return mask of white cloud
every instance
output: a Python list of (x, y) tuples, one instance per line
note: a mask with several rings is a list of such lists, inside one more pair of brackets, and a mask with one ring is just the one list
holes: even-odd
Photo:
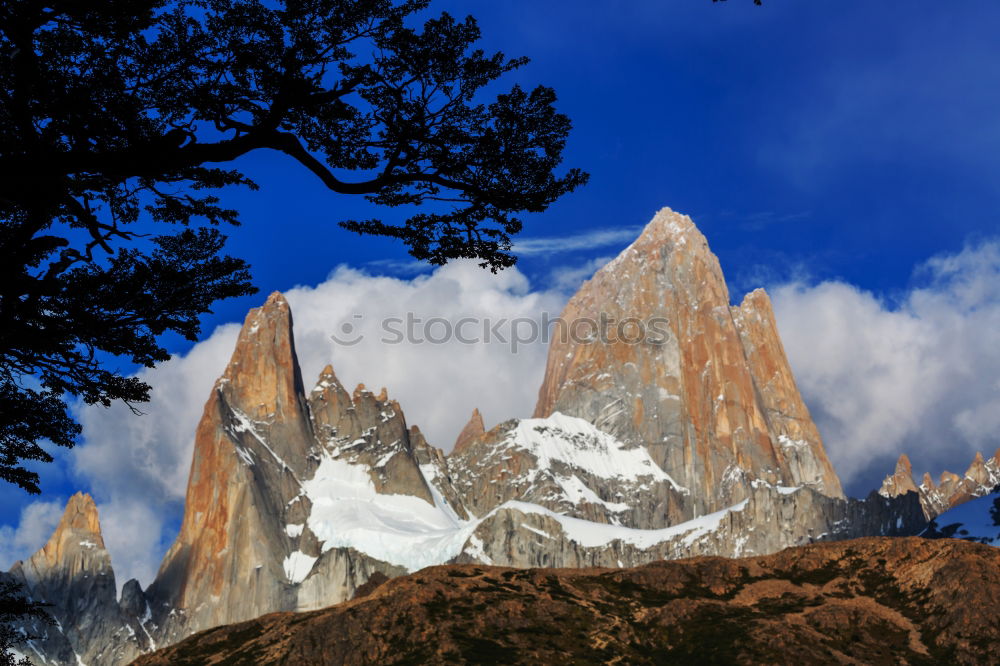
[(996, 344), (1000, 323), (1000, 244), (992, 241), (956, 254), (931, 259), (916, 274), (925, 284), (906, 293), (895, 306), (842, 281), (810, 285), (798, 282), (771, 289), (781, 335), (799, 386), (814, 415), (835, 466), (846, 482), (862, 477), (869, 479), (892, 470), (871, 468), (903, 452), (909, 453), (917, 472), (963, 471), (977, 449), (990, 456), (1000, 443), (1000, 345)]
[[(541, 312), (559, 314), (565, 297), (555, 291), (532, 291), (526, 277), (514, 268), (494, 275), (470, 262), (457, 262), (438, 269), (430, 275), (408, 280), (369, 275), (346, 267), (338, 268), (327, 281), (316, 287), (298, 287), (286, 292), (294, 317), (298, 355), (307, 387), (315, 380), (323, 366), (331, 361), (340, 379), (349, 390), (360, 382), (375, 390), (388, 386), (390, 397), (398, 399), (410, 423), (419, 425), (433, 445), (449, 450), (473, 408), (479, 407), (488, 422), (531, 414), (544, 369), (547, 346), (540, 341), (519, 347), (513, 354), (509, 345), (494, 339), (490, 344), (464, 344), (454, 339), (444, 344), (386, 344), (381, 340), (396, 337), (386, 333), (382, 323), (391, 318), (405, 320), (410, 312), (421, 322), (413, 327), (419, 341), (427, 334), (436, 339), (443, 334), (447, 326), (441, 322), (425, 327), (429, 319), (437, 316), (454, 324), (465, 317), (492, 324), (519, 318), (537, 320)], [(356, 326), (351, 335), (364, 334), (363, 340), (354, 346), (337, 345), (329, 336), (341, 332), (344, 322)], [(482, 322), (462, 328), (465, 338), (483, 338)], [(498, 328), (502, 335), (511, 332), (509, 324)], [(400, 331), (405, 326), (396, 321), (388, 325)]]
[(35, 501), (23, 507), (17, 528), (6, 526), (0, 527), (0, 567), (6, 570), (16, 561), (25, 559), (44, 546), (62, 517), (65, 502), (57, 500)]
[(514, 243), (513, 254), (525, 256), (542, 255), (571, 251), (587, 250), (616, 245), (625, 245), (632, 242), (643, 230), (643, 226), (631, 226), (596, 230), (574, 235), (555, 237), (523, 238)]
[[(424, 322), (436, 316), (454, 323), (465, 316), (492, 322), (522, 318), (537, 319), (542, 311), (558, 315), (566, 296), (559, 291), (533, 291), (524, 275), (514, 268), (494, 275), (470, 262), (457, 262), (412, 279), (376, 276), (345, 267), (337, 268), (324, 283), (314, 287), (299, 286), (285, 292), (293, 311), (297, 351), (307, 391), (326, 363), (331, 363), (349, 391), (359, 382), (375, 389), (386, 385), (391, 397), (399, 401), (410, 424), (418, 424), (433, 445), (449, 450), (474, 407), (479, 407), (490, 425), (506, 418), (531, 415), (544, 369), (547, 349), (544, 343), (524, 344), (513, 354), (508, 343), (466, 344), (453, 340), (445, 344), (383, 344), (382, 322), (389, 317), (406, 318), (408, 311)], [(146, 415), (135, 417), (124, 406), (82, 408), (78, 413), (84, 428), (84, 442), (73, 451), (76, 472), (88, 482), (97, 496), (106, 543), (111, 553), (119, 584), (135, 576), (144, 586), (150, 582), (168, 543), (162, 536), (173, 529), (182, 508), (195, 429), (211, 387), (229, 360), (240, 327), (231, 324), (219, 328), (185, 355), (138, 374), (154, 388), (152, 401), (140, 407)], [(337, 346), (330, 337), (345, 323), (353, 324), (366, 337), (354, 346)], [(471, 325), (463, 331), (471, 337), (483, 328)], [(444, 329), (440, 322), (429, 331), (435, 336)]]
[(555, 269), (550, 276), (550, 281), (554, 288), (568, 292), (573, 293), (580, 287), (583, 282), (591, 278), (596, 271), (611, 261), (614, 256), (601, 256), (586, 262), (580, 266), (565, 266)]

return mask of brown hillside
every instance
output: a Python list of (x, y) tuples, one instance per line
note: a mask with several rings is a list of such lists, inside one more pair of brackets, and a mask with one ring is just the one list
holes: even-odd
[(309, 613), (280, 613), (199, 633), (176, 645), (136, 660), (136, 665), (231, 664), (576, 663), (842, 663), (988, 663), (1000, 654), (1000, 550), (956, 540), (872, 538), (794, 548), (769, 556), (740, 559), (706, 558), (657, 563), (627, 570), (514, 569), (468, 565), (434, 567), (387, 582), (364, 598)]

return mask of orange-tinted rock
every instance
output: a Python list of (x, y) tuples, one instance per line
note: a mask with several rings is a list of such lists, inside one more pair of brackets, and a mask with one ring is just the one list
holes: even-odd
[(919, 490), (913, 480), (913, 475), (911, 462), (906, 454), (901, 454), (897, 462), (893, 475), (886, 477), (879, 492), (884, 496), (891, 497), (899, 496), (907, 492), (914, 492), (919, 494)]
[(309, 508), (294, 500), (300, 493), (300, 479), (307, 478), (315, 464), (314, 443), (295, 352), (290, 309), (282, 294), (274, 293), (261, 308), (249, 311), (229, 364), (211, 393), (197, 428), (182, 525), (176, 541), (166, 555), (149, 595), (155, 600), (153, 613), (165, 632), (161, 639), (167, 643), (195, 630), (255, 616), (262, 609), (289, 608), (284, 558), (297, 549), (318, 557), (318, 545), (308, 530), (295, 537), (286, 534), (285, 525), (303, 522)]
[[(809, 486), (836, 498), (842, 495), (840, 484), (795, 385), (776, 330), (769, 303), (763, 292), (751, 294), (740, 308), (732, 308), (720, 265), (691, 219), (664, 208), (654, 218), (636, 241), (584, 284), (565, 307), (550, 348), (544, 380), (535, 410), (536, 418), (559, 412), (585, 419), (630, 446), (645, 446), (665, 472), (687, 489), (689, 499), (680, 512), (685, 518), (715, 511), (745, 499), (755, 478), (776, 485)], [(636, 320), (644, 323), (648, 334), (642, 342), (634, 343)], [(582, 333), (596, 326), (607, 333), (588, 341)]]
[(453, 448), (453, 452), (458, 452), (462, 450), (472, 441), (485, 433), (485, 428), (483, 420), (478, 408), (473, 410), (471, 417), (458, 436)]
[(248, 314), (227, 368), (214, 387), (197, 428), (183, 521), (178, 537), (166, 555), (156, 579), (148, 591), (159, 644), (167, 644), (193, 632), (279, 610), (317, 608), (350, 598), (374, 571), (396, 576), (406, 570), (345, 547), (325, 548), (307, 524), (313, 506), (302, 485), (312, 478), (323, 456), (332, 456), (367, 469), (377, 493), (413, 495), (433, 505), (434, 498), (421, 470), (401, 408), (383, 392), (377, 397), (360, 384), (352, 397), (344, 389), (328, 365), (309, 397), (305, 396), (295, 351), (291, 310), (283, 296), (277, 292)]
[(782, 476), (793, 485), (807, 485), (831, 496), (839, 497), (843, 494), (839, 480), (827, 456), (819, 433), (797, 387), (780, 338), (770, 299), (764, 289), (757, 289), (747, 294), (738, 308), (733, 308), (734, 321), (739, 329), (750, 370), (772, 437), (778, 439), (778, 458), (783, 467)]
[(925, 473), (919, 487), (913, 483), (909, 459), (902, 454), (893, 475), (886, 477), (879, 492), (884, 497), (895, 497), (909, 491), (915, 492), (919, 494), (925, 515), (929, 520), (969, 500), (991, 493), (1000, 483), (1000, 458), (995, 456), (987, 460), (978, 451), (963, 477), (945, 470), (941, 473), (939, 483), (935, 485), (929, 473)]

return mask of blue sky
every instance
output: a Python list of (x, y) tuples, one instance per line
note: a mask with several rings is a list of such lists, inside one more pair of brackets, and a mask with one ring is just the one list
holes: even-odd
[[(533, 62), (507, 80), (555, 86), (563, 109), (575, 122), (565, 162), (591, 172), (591, 183), (539, 215), (528, 217), (524, 236), (561, 236), (591, 229), (640, 224), (663, 204), (692, 215), (709, 239), (735, 289), (804, 269), (817, 278), (836, 277), (890, 295), (910, 284), (914, 266), (941, 251), (960, 250), (967, 241), (994, 233), (1000, 201), (1000, 46), (994, 36), (1000, 25), (1000, 4), (983, 2), (964, 3), (961, 9), (939, 2), (770, 2), (759, 8), (748, 2), (524, 2), (509, 0), (489, 3), (439, 2), (435, 7), (479, 18), (486, 48), (530, 56)], [(233, 234), (232, 249), (250, 260), (261, 291), (319, 282), (340, 261), (360, 265), (380, 259), (407, 259), (399, 243), (353, 236), (337, 228), (336, 221), (373, 212), (363, 201), (330, 194), (301, 167), (280, 155), (259, 152), (242, 164), (264, 187), (260, 193), (233, 193), (229, 199), (244, 210), (244, 227)], [(252, 298), (222, 304), (208, 324), (236, 319), (256, 300)], [(525, 257), (519, 267), (533, 277), (548, 271), (546, 258)]]
[[(749, 0), (634, 0), (437, 2), (434, 8), (479, 18), (485, 49), (532, 57), (532, 63), (506, 79), (506, 85), (543, 83), (557, 89), (560, 109), (574, 120), (565, 163), (591, 172), (591, 182), (544, 213), (526, 218), (527, 247), (546, 247), (541, 238), (605, 238), (562, 251), (526, 253), (517, 267), (535, 289), (549, 289), (555, 275), (616, 253), (629, 242), (618, 230), (640, 227), (663, 205), (691, 215), (708, 238), (727, 275), (734, 301), (753, 286), (799, 284), (803, 292), (788, 291), (788, 304), (826, 280), (844, 286), (845, 292), (821, 294), (844, 304), (846, 323), (868, 311), (871, 325), (897, 330), (895, 314), (912, 324), (916, 340), (930, 318), (916, 296), (943, 283), (945, 273), (926, 262), (981, 247), (997, 236), (1000, 202), (1000, 3), (981, 1), (958, 3), (852, 0), (804, 2), (768, 0), (759, 8)], [(381, 214), (363, 201), (329, 193), (299, 165), (277, 154), (258, 153), (239, 164), (263, 186), (259, 193), (232, 191), (225, 200), (243, 211), (243, 227), (232, 231), (230, 250), (250, 261), (261, 293), (323, 283), (339, 264), (411, 278), (404, 249), (395, 241), (357, 237), (336, 227), (339, 220)], [(915, 466), (936, 471), (948, 460), (955, 471), (990, 442), (975, 438), (939, 453), (913, 433), (894, 434), (893, 444), (847, 487), (862, 494), (885, 473), (898, 447), (917, 449)], [(91, 485), (60, 452), (61, 464), (42, 467), (46, 496), (61, 499), (74, 489)], [(261, 295), (222, 303), (204, 320), (206, 336), (218, 325), (240, 320)], [(35, 499), (0, 486), (4, 525), (17, 526), (21, 510)], [(793, 359), (820, 388), (836, 369), (813, 367), (801, 344), (785, 342)], [(966, 256), (968, 268), (991, 262), (988, 252)], [(996, 303), (986, 294), (961, 313)], [(192, 345), (171, 338), (171, 351), (187, 353)], [(837, 412), (834, 406), (811, 404), (815, 412)], [(981, 337), (967, 347), (988, 349)]]

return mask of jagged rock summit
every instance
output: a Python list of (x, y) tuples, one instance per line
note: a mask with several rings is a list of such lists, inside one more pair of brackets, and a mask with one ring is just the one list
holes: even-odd
[[(630, 447), (645, 447), (658, 467), (676, 483), (657, 527), (728, 508), (749, 497), (755, 481), (784, 487), (808, 487), (830, 497), (843, 497), (840, 482), (824, 450), (822, 440), (797, 389), (779, 337), (769, 299), (763, 289), (750, 293), (739, 307), (733, 307), (719, 262), (690, 218), (666, 208), (658, 212), (637, 240), (583, 285), (566, 306), (560, 319), (568, 324), (568, 334), (554, 334), (534, 416), (541, 419), (557, 412), (583, 419)], [(592, 339), (571, 335), (578, 322), (608, 322)], [(645, 329), (640, 336), (636, 322)]]
[[(629, 567), (657, 560), (702, 555), (760, 555), (803, 543), (861, 536), (914, 534), (926, 525), (917, 495), (845, 499), (816, 429), (797, 390), (780, 341), (767, 295), (759, 289), (732, 308), (718, 261), (690, 219), (666, 209), (658, 213), (637, 241), (583, 286), (566, 307), (562, 320), (616, 321), (660, 322), (660, 339), (558, 338), (552, 343), (535, 417), (506, 420), (488, 431), (476, 409), (449, 456), (429, 444), (386, 391), (346, 390), (330, 365), (310, 391), (305, 388), (296, 357), (292, 310), (279, 292), (248, 314), (227, 368), (212, 388), (196, 431), (182, 526), (153, 583), (144, 590), (131, 580), (116, 602), (109, 557), (91, 534), (98, 522), (92, 504), (74, 497), (55, 545), (31, 558), (45, 564), (20, 565), (10, 574), (28, 578), (57, 605), (62, 628), (40, 650), (52, 664), (74, 664), (73, 653), (90, 656), (89, 666), (118, 663), (152, 647), (172, 644), (195, 632), (280, 611), (312, 610), (351, 599), (371, 577), (393, 577), (441, 563), (555, 567)], [(72, 562), (87, 540), (96, 544), (82, 576), (51, 572), (84, 571)], [(80, 585), (96, 585), (83, 607), (74, 600)]]
[(919, 485), (914, 482), (912, 469), (909, 458), (905, 454), (901, 454), (893, 474), (886, 477), (878, 493), (884, 497), (891, 498), (899, 497), (909, 491), (918, 495), (926, 518), (931, 519), (973, 499), (988, 495), (1000, 486), (1000, 448), (989, 460), (983, 458), (982, 452), (978, 452), (962, 477), (946, 470), (940, 474), (939, 483), (935, 484), (930, 474), (925, 472)]
[(477, 407), (472, 412), (470, 419), (459, 434), (453, 447), (452, 451), (462, 451), (469, 443), (482, 436), (486, 431), (483, 419)]
[(17, 562), (7, 575), (20, 584), (32, 599), (49, 604), (48, 611), (55, 621), (54, 626), (32, 621), (25, 629), (28, 634), (42, 637), (27, 643), (22, 652), (37, 663), (78, 664), (127, 664), (140, 653), (156, 647), (140, 625), (145, 608), (123, 608), (116, 598), (116, 584), (109, 554), (105, 548), (96, 506), (91, 495), (76, 492), (69, 500), (59, 524), (44, 547), (25, 561)]

